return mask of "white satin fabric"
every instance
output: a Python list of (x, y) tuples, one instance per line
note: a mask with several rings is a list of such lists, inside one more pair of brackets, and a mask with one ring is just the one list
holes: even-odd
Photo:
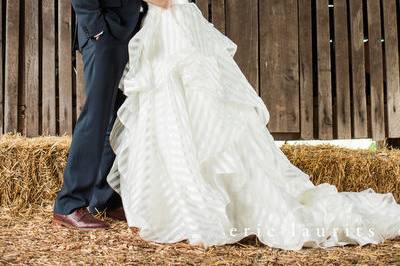
[(249, 235), (256, 234), (262, 242), (272, 247), (296, 251), (304, 246), (325, 247), (353, 244), (377, 243), (400, 235), (400, 208), (391, 194), (378, 194), (369, 189), (359, 193), (338, 193), (334, 186), (327, 184), (314, 186), (307, 175), (291, 164), (274, 142), (266, 128), (269, 118), (267, 108), (243, 75), (233, 59), (237, 46), (212, 26), (202, 15), (197, 7), (186, 0), (175, 0), (171, 8), (167, 11), (151, 5), (141, 30), (131, 41), (129, 47), (130, 54), (129, 69), (120, 85), (128, 98), (120, 109), (111, 137), (111, 142), (116, 154), (116, 159), (108, 178), (110, 185), (121, 194), (129, 226), (140, 228), (140, 234), (144, 239), (164, 243), (169, 243), (187, 240), (192, 244), (219, 245), (236, 242)]

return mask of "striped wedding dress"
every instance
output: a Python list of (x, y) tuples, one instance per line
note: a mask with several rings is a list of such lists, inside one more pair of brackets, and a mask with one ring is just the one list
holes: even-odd
[(121, 88), (128, 98), (120, 109), (110, 141), (117, 156), (107, 181), (121, 195), (129, 226), (139, 228), (141, 237), (164, 244), (186, 240), (193, 244), (220, 245), (236, 242), (249, 235), (257, 235), (262, 242), (272, 247), (294, 250), (304, 246), (325, 247), (352, 244), (378, 243), (400, 235), (400, 207), (391, 194), (378, 194), (369, 189), (359, 193), (352, 192), (338, 193), (336, 187), (326, 184), (314, 186), (307, 175), (291, 164), (276, 145), (266, 128), (269, 118), (267, 108), (243, 75), (233, 59), (237, 46), (212, 26), (201, 14), (196, 5), (184, 0), (173, 0), (172, 8), (166, 10), (150, 5), (148, 14), (140, 31), (129, 43), (130, 59), (126, 74), (121, 83)]

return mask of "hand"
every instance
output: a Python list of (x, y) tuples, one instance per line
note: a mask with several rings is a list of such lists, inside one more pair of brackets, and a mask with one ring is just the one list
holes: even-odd
[(171, 0), (162, 0), (160, 1), (164, 3), (160, 6), (165, 9), (169, 9), (171, 5)]
[(171, 0), (144, 0), (149, 3), (160, 7), (166, 9), (170, 8), (171, 4)]

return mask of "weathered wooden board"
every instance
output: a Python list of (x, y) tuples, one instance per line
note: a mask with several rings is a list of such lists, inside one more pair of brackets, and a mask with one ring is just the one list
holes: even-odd
[(223, 33), (225, 33), (225, 0), (211, 0), (212, 20), (213, 23), (215, 27)]
[(291, 133), (295, 132), (300, 133), (299, 94), (299, 74), (298, 13), (297, 0), (266, 0), (259, 2), (260, 10), (260, 64), (261, 82), (260, 93), (271, 113), (271, 118), (268, 127), (272, 132), (278, 132)]
[(71, 26), (72, 18), (71, 5), (69, 1), (59, 1), (58, 6), (58, 53), (59, 85), (59, 133), (62, 134), (66, 133), (71, 135), (73, 124), (72, 89), (72, 48), (71, 42), (72, 30)]
[(299, 0), (299, 32), (302, 34), (299, 37), (299, 62), (300, 108), (300, 119), (301, 139), (312, 139), (313, 137), (313, 86), (313, 56), (312, 49), (313, 51), (312, 36), (312, 2), (308, 0)]
[(387, 90), (387, 106), (386, 106), (388, 121), (388, 137), (393, 138), (400, 138), (400, 82), (399, 78), (400, 74), (399, 65), (399, 56), (398, 29), (396, 13), (396, 0), (385, 0), (382, 2), (383, 6), (384, 33), (385, 43), (386, 80)]
[(351, 0), (349, 3), (351, 42), (351, 58), (352, 96), (353, 102), (352, 106), (353, 112), (352, 111), (353, 127), (353, 138), (366, 138), (368, 135), (367, 104), (366, 87), (365, 59), (364, 34), (363, 30), (364, 26), (363, 19), (364, 18), (363, 11), (363, 0)]
[(39, 5), (37, 0), (25, 0), (25, 23), (24, 46), (24, 99), (25, 105), (23, 117), (24, 119), (24, 133), (28, 136), (36, 136), (40, 134), (39, 129), (39, 85)]
[(245, 1), (226, 1), (226, 35), (233, 40), (238, 46), (237, 54), (236, 54), (235, 59), (241, 69), (254, 88), (258, 91), (259, 81), (259, 66), (258, 37), (258, 0), (249, 0)]
[(207, 19), (209, 19), (209, 0), (196, 0), (195, 2), (196, 4), (202, 12), (203, 16)]
[(56, 125), (56, 64), (56, 40), (55, 17), (56, 13), (54, 0), (42, 0), (42, 28), (47, 30), (42, 30), (42, 133), (46, 135), (53, 135), (57, 134)]
[(384, 103), (384, 96), (383, 65), (382, 40), (380, 8), (380, 0), (367, 0), (368, 17), (369, 51), (370, 79), (370, 96), (371, 100), (370, 111), (371, 135), (375, 140), (381, 140), (385, 138), (385, 120), (384, 116), (385, 112)]
[(341, 139), (351, 139), (351, 102), (350, 90), (349, 51), (348, 25), (347, 20), (348, 16), (347, 11), (347, 0), (335, 0), (334, 5), (334, 32), (335, 38), (334, 42), (335, 48), (335, 66), (336, 88), (336, 110), (335, 115), (336, 125), (334, 137)]
[(18, 130), (18, 93), (20, 84), (19, 65), (19, 53), (20, 49), (19, 45), (20, 29), (20, 0), (7, 0), (6, 21), (5, 68), (5, 92), (4, 99), (5, 97), (4, 112), (4, 128), (5, 132), (14, 132)]
[(332, 100), (331, 65), (330, 48), (329, 18), (329, 11), (328, 0), (318, 0), (316, 3), (316, 18), (317, 38), (318, 84), (318, 138), (323, 139), (333, 139)]

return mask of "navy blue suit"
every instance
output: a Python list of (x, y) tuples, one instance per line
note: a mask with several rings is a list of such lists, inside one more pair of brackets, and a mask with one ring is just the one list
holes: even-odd
[[(106, 180), (107, 175), (115, 159), (115, 155), (110, 147), (109, 136), (116, 117), (116, 112), (126, 97), (117, 89), (128, 59), (128, 43), (138, 29), (139, 22), (143, 14), (140, 10), (143, 4), (142, 0), (71, 0), (77, 17), (76, 44), (83, 56), (86, 97), (86, 101), (75, 127), (67, 163), (65, 170), (63, 187), (57, 196), (54, 208), (55, 213), (67, 215), (80, 208), (89, 207), (90, 211), (110, 209), (121, 206), (121, 199), (109, 186)], [(101, 32), (103, 33), (97, 41), (93, 37)]]

